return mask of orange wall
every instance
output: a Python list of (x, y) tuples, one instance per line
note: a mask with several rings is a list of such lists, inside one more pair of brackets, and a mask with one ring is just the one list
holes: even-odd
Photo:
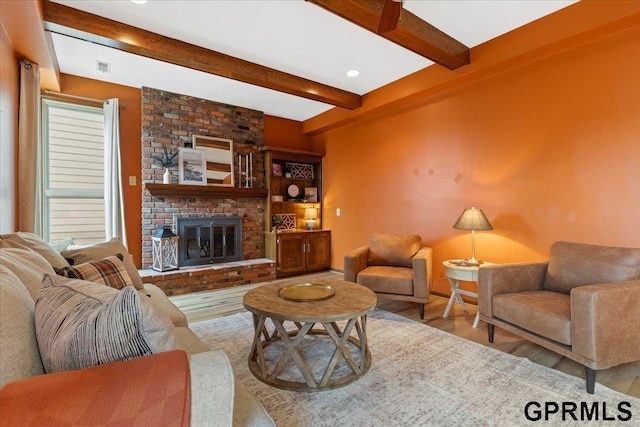
[(18, 120), (18, 104), (19, 92), (18, 88), (19, 76), (19, 69), (18, 60), (8, 36), (5, 31), (4, 26), (0, 26), (0, 233), (7, 233), (16, 231), (17, 225), (17, 208), (15, 183), (17, 170), (16, 166), (17, 162)]
[[(120, 106), (120, 130), (122, 157), (122, 166), (125, 212), (125, 218), (129, 251), (134, 257), (136, 264), (140, 267), (141, 257), (141, 123), (141, 93), (139, 89), (63, 74), (61, 78), (62, 93), (66, 94), (98, 99), (119, 98)], [(130, 186), (129, 182), (130, 175), (136, 178), (136, 186)]]
[[(632, 29), (460, 87), (395, 113), (389, 112), (314, 136), (316, 150), (326, 151), (324, 177), (324, 225), (332, 230), (332, 268), (343, 269), (342, 255), (348, 250), (367, 243), (372, 232), (419, 233), (426, 244), (434, 249), (434, 291), (449, 293), (441, 262), (447, 259), (468, 257), (470, 253), (470, 233), (452, 229), (452, 225), (464, 208), (475, 206), (484, 210), (496, 230), (477, 233), (476, 254), (478, 258), (498, 263), (544, 259), (552, 242), (563, 239), (596, 244), (640, 247), (640, 82), (640, 27)], [(336, 216), (336, 208), (341, 208), (341, 217)]]
[(264, 115), (264, 144), (268, 146), (275, 146), (283, 148), (289, 148), (307, 151), (312, 151), (312, 137), (303, 134), (302, 127), (302, 122), (272, 116)]

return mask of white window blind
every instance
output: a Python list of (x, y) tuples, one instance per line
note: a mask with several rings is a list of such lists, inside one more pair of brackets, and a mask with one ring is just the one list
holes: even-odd
[(103, 241), (105, 237), (104, 188), (104, 119), (102, 109), (58, 102), (44, 99), (43, 104), (43, 175), (45, 223), (44, 237), (48, 240), (56, 240), (73, 237), (77, 244), (87, 244)]

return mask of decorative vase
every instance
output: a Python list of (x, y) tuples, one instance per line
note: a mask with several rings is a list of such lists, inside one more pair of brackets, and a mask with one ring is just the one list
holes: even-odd
[(168, 168), (165, 168), (165, 170), (163, 174), (163, 184), (170, 184), (171, 182), (171, 176), (170, 172)]

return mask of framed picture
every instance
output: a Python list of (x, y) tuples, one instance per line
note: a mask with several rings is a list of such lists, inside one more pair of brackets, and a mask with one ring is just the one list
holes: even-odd
[(233, 159), (233, 141), (229, 139), (197, 135), (192, 135), (193, 149), (201, 150), (205, 153), (206, 163), (206, 185), (229, 186), (234, 186)]
[(202, 185), (206, 185), (206, 154), (204, 151), (200, 150), (185, 148), (181, 148), (178, 156), (179, 178), (179, 184)]
[(317, 187), (306, 187), (304, 190), (304, 194), (308, 202), (318, 202), (317, 189)]
[(272, 163), (272, 175), (275, 176), (279, 176), (279, 177), (283, 176), (283, 174), (282, 165), (277, 163)]

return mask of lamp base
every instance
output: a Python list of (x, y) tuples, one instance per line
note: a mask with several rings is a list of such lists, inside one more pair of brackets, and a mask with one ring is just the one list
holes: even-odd
[(306, 221), (306, 225), (308, 230), (312, 230), (315, 229), (316, 225), (316, 221), (312, 219), (310, 219)]
[(482, 261), (477, 260), (475, 257), (474, 257), (464, 260), (467, 266), (478, 266), (483, 263), (482, 262)]

